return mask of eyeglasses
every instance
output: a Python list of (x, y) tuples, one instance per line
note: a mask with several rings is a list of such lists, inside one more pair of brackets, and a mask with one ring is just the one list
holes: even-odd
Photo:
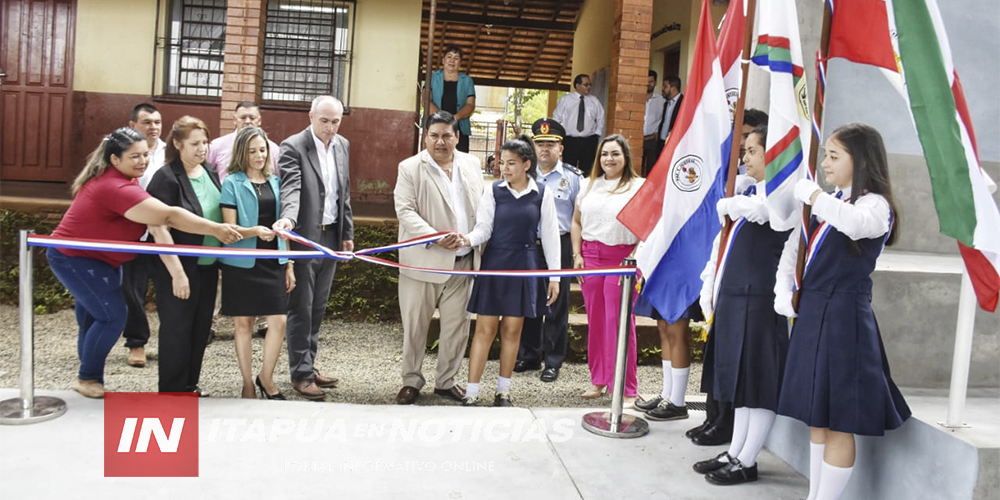
[(591, 82), (587, 82), (585, 83), (580, 83), (579, 85), (588, 87), (592, 86), (592, 84)]

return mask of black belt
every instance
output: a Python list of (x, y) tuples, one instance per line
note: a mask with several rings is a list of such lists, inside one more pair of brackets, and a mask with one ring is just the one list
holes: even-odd
[(338, 224), (339, 223), (335, 222), (331, 224), (322, 225), (320, 226), (321, 230), (322, 231), (335, 230), (338, 226)]

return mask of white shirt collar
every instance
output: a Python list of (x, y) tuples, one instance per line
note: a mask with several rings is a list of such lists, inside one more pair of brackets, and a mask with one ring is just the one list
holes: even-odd
[(842, 191), (842, 194), (841, 199), (843, 200), (847, 200), (851, 198), (852, 194), (852, 187), (850, 186), (845, 188), (836, 187), (836, 191), (834, 193), (835, 196), (837, 190), (838, 191)]
[(325, 152), (329, 152), (333, 147), (335, 142), (335, 138), (331, 138), (330, 143), (328, 147), (324, 145), (322, 140), (316, 135), (311, 126), (310, 126), (309, 130), (317, 146), (317, 149)]
[[(520, 192), (516, 192), (519, 196), (527, 193), (531, 191), (539, 191), (537, 184), (534, 179), (529, 176), (527, 177), (528, 182), (527, 186), (524, 190)], [(507, 181), (503, 180), (500, 184), (500, 187), (504, 187), (508, 188), (511, 192), (515, 192), (514, 188), (510, 187)]]

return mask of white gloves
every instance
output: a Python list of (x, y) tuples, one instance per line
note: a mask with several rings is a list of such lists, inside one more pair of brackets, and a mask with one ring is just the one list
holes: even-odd
[(792, 293), (782, 293), (776, 295), (774, 305), (775, 312), (788, 318), (796, 318), (797, 314), (792, 304)]
[(815, 181), (808, 179), (800, 179), (796, 184), (794, 190), (794, 195), (796, 199), (807, 205), (811, 205), (812, 204), (810, 200), (812, 196), (817, 190), (821, 190), (820, 186)]
[(712, 287), (703, 285), (700, 296), (699, 301), (703, 316), (707, 319), (711, 317), (713, 312), (712, 303), (712, 298), (713, 292)]
[(720, 198), (717, 202), (717, 214), (721, 225), (725, 225), (726, 219), (727, 214), (728, 216), (728, 206), (732, 198)]
[(730, 198), (722, 198), (717, 203), (717, 209), (720, 222), (724, 225), (726, 215), (735, 220), (744, 217), (749, 221), (758, 224), (764, 224), (768, 222), (769, 218), (769, 214), (766, 205), (761, 198), (757, 198), (748, 196), (735, 196)]

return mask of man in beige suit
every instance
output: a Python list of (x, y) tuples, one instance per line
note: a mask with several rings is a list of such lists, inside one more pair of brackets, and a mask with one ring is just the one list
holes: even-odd
[[(459, 139), (458, 122), (448, 111), (439, 111), (428, 117), (425, 150), (399, 163), (397, 181), (394, 193), (395, 207), (399, 224), (399, 242), (443, 231), (455, 233), (433, 244), (413, 246), (399, 250), (400, 264), (427, 268), (469, 270), (479, 267), (480, 249), (459, 248), (458, 235), (470, 232), (475, 225), (475, 217), (484, 187), (483, 174), (475, 157), (455, 150)], [(413, 271), (401, 269), (399, 280), (399, 299), (404, 332), (402, 367), (403, 386), (396, 397), (397, 404), (413, 404), (425, 382), (422, 369), (429, 324), (435, 307), (439, 308), (441, 329), (434, 393), (460, 401), (466, 392), (454, 383), (468, 342), (470, 315), (466, 310), (471, 292), (472, 278)]]

